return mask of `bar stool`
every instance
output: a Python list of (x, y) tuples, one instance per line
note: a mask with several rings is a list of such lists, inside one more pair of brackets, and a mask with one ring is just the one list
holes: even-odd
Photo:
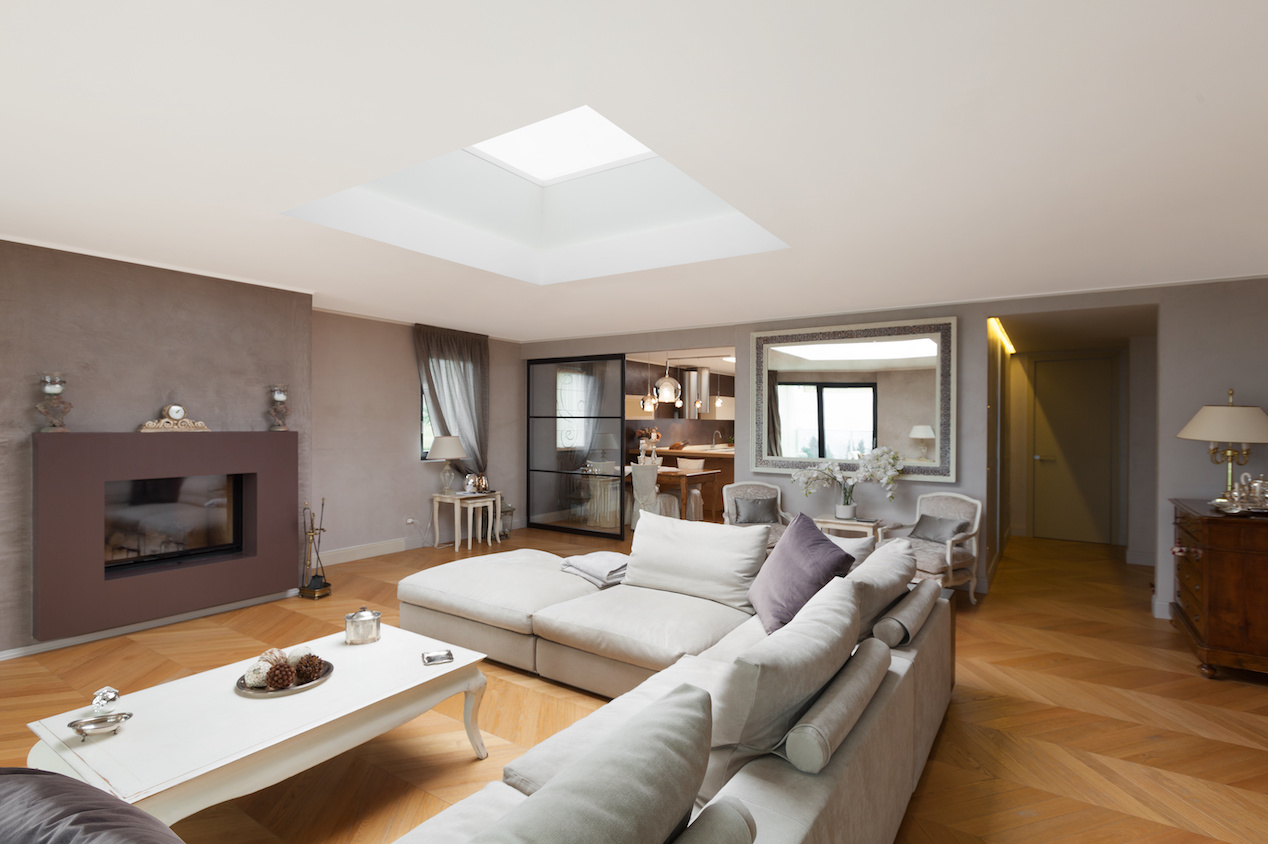
[[(467, 528), (468, 550), (472, 549), (473, 525), (474, 514), (477, 509), (482, 510), (487, 517), (486, 523), (487, 527), (482, 533), (481, 540), (491, 545), (496, 533), (494, 526), (495, 510), (495, 500), (491, 497), (486, 498), (466, 499), (460, 499), (461, 508), (466, 511), (467, 519)], [(498, 535), (496, 540), (500, 545), (501, 539)]]

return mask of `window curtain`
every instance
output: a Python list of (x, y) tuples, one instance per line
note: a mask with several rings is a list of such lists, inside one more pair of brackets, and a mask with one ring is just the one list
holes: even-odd
[(454, 465), (461, 474), (486, 472), (489, 428), (489, 345), (488, 336), (417, 324), (413, 327), (420, 382), (436, 436), (458, 436), (468, 457)]
[(765, 394), (767, 409), (766, 431), (767, 451), (767, 456), (782, 456), (782, 436), (778, 395), (779, 373), (774, 370), (769, 370)]
[(560, 391), (557, 398), (558, 414), (562, 419), (571, 417), (570, 434), (574, 435), (573, 441), (560, 448), (561, 468), (567, 471), (575, 471), (585, 466), (588, 458), (593, 449), (599, 426), (596, 417), (600, 416), (604, 391), (603, 362), (585, 361), (571, 364), (560, 373), (572, 371), (577, 379), (576, 388), (567, 392)]

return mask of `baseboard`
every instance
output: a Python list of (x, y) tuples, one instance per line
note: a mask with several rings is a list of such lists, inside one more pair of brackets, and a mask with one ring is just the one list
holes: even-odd
[(1170, 600), (1165, 598), (1154, 596), (1152, 603), (1153, 617), (1160, 619), (1165, 619), (1170, 618)]
[(26, 656), (121, 635), (126, 635), (145, 630), (270, 602), (298, 595), (298, 589), (291, 589), (286, 591), (166, 617), (68, 638), (48, 641), (0, 652), (0, 662), (15, 658)]
[(406, 550), (406, 538), (395, 539), (371, 543), (330, 551), (323, 550), (320, 554), (321, 562), (325, 565), (335, 565), (387, 554), (400, 552)]

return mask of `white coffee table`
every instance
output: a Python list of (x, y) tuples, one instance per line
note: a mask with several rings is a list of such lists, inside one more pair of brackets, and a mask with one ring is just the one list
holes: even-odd
[[(379, 642), (353, 646), (345, 644), (343, 632), (304, 643), (335, 668), (327, 680), (311, 689), (274, 697), (246, 697), (235, 691), (236, 682), (256, 658), (235, 663), (133, 693), (123, 688), (117, 711), (134, 713), (115, 734), (96, 735), (83, 740), (67, 726), (71, 721), (92, 716), (91, 705), (27, 724), (40, 739), (28, 754), (28, 766), (69, 774), (136, 805), (169, 825), (200, 810), (279, 782), (409, 721), (456, 693), (465, 694), (464, 719), (467, 734), (478, 759), (488, 756), (478, 728), (478, 711), (487, 683), (478, 666), (485, 655), (383, 624)], [(455, 654), (453, 663), (424, 666), (422, 652), (448, 648)]]

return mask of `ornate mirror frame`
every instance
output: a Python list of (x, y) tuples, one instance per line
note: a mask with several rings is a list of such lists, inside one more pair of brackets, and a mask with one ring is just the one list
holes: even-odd
[[(751, 469), (755, 472), (790, 473), (819, 461), (811, 458), (772, 457), (766, 454), (767, 409), (766, 390), (769, 349), (773, 346), (795, 343), (820, 343), (855, 340), (871, 341), (931, 334), (937, 338), (939, 352), (936, 367), (936, 387), (938, 462), (919, 465), (904, 465), (902, 478), (935, 482), (954, 482), (956, 478), (956, 440), (955, 435), (956, 397), (956, 317), (943, 318), (751, 333), (750, 361), (752, 376), (750, 410), (751, 438)], [(857, 462), (840, 461), (849, 472), (857, 469)]]

